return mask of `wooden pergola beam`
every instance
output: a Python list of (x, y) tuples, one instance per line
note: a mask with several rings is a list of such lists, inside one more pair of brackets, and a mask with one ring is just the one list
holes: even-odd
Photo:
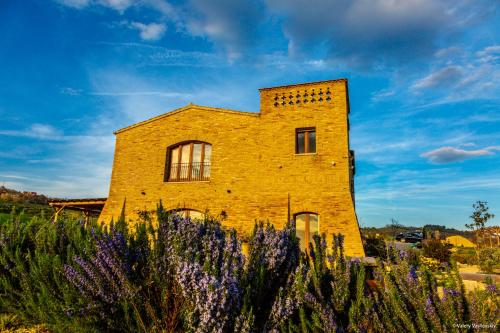
[(102, 210), (106, 202), (106, 198), (100, 198), (96, 199), (85, 199), (63, 200), (53, 200), (49, 201), (49, 205), (55, 210), (53, 217), (56, 223), (61, 212), (65, 209), (79, 211), (83, 213), (86, 222), (88, 222), (91, 216), (98, 216)]

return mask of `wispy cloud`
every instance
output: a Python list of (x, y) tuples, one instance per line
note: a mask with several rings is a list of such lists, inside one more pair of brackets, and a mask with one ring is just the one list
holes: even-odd
[(137, 67), (145, 66), (172, 67), (203, 67), (207, 68), (222, 67), (226, 67), (229, 65), (224, 57), (216, 53), (193, 51), (186, 51), (143, 43), (129, 42), (114, 42), (102, 41), (97, 44), (108, 46), (111, 48), (115, 48), (118, 54), (120, 54), (129, 48), (136, 57), (133, 59)]
[(193, 95), (189, 93), (176, 92), (162, 91), (128, 91), (108, 92), (104, 91), (102, 92), (90, 92), (89, 95), (102, 96), (110, 96), (114, 97), (121, 96), (155, 96), (166, 97), (179, 98), (183, 98), (183, 99), (192, 97)]
[(482, 98), (487, 99), (499, 99), (497, 92), (499, 88), (500, 76), (500, 45), (492, 45), (483, 48), (482, 50), (474, 52), (462, 49), (460, 54), (457, 58), (451, 57), (442, 59), (438, 56), (430, 73), (423, 77), (418, 79), (410, 86), (410, 90), (420, 97), (425, 90), (429, 95), (423, 100), (427, 103), (432, 99), (431, 106), (442, 104)]
[(64, 87), (60, 89), (60, 93), (66, 95), (72, 96), (76, 96), (80, 95), (82, 91), (81, 89), (77, 89), (70, 87)]
[[(369, 189), (365, 189), (356, 197), (361, 201), (392, 199), (395, 200), (404, 197), (416, 200), (433, 199), (446, 195), (457, 194), (461, 192), (476, 190), (493, 190), (500, 186), (500, 178), (490, 177), (492, 176), (480, 177), (475, 176), (465, 179), (457, 179), (433, 180), (431, 183), (420, 178), (412, 180), (403, 181), (386, 184), (379, 184)], [(445, 172), (441, 172), (441, 178), (445, 178)]]
[[(35, 143), (33, 139), (29, 143), (17, 142), (14, 148), (15, 155), (6, 157), (15, 159), (17, 167), (13, 170), (9, 165), (0, 164), (0, 182), (17, 189), (34, 191), (56, 197), (73, 197), (106, 196), (107, 194), (114, 148), (114, 138), (107, 124), (102, 123), (98, 117), (92, 125), (82, 133), (77, 135), (65, 135), (60, 131), (51, 126), (35, 124), (26, 129), (7, 133), (9, 135), (34, 139), (42, 139)], [(102, 131), (108, 134), (104, 135), (97, 134)]]
[(453, 34), (456, 30), (481, 22), (477, 18), (485, 19), (494, 11), (489, 4), (474, 4), (469, 1), (433, 0), (416, 0), (398, 1), (376, 0), (372, 1), (356, 0), (341, 0), (337, 1), (319, 0), (312, 4), (307, 0), (265, 0), (261, 1), (247, 0), (236, 1), (230, 0), (193, 0), (182, 3), (173, 3), (163, 0), (54, 0), (61, 4), (77, 9), (82, 9), (93, 6), (100, 6), (115, 10), (123, 14), (130, 8), (146, 8), (160, 14), (160, 21), (152, 23), (134, 22), (128, 26), (139, 30), (141, 39), (151, 41), (161, 39), (166, 30), (166, 25), (173, 25), (177, 31), (193, 36), (206, 38), (210, 42), (222, 47), (231, 61), (242, 58), (255, 58), (255, 52), (246, 52), (251, 49), (256, 50), (265, 38), (261, 31), (263, 25), (270, 22), (279, 22), (288, 41), (288, 56), (312, 58), (318, 53), (326, 55), (325, 59), (317, 59), (318, 64), (341, 61), (351, 67), (379, 69), (405, 64), (408, 60), (428, 58), (433, 54), (440, 58), (445, 53), (456, 51), (451, 47), (438, 50), (438, 41)]
[(463, 69), (459, 66), (450, 66), (440, 69), (419, 80), (414, 84), (413, 83), (412, 89), (416, 90), (427, 89), (437, 87), (441, 88), (456, 84), (458, 80), (462, 78), (463, 74)]
[(481, 50), (476, 52), (476, 54), (480, 62), (491, 63), (495, 62), (499, 60), (500, 60), (500, 45), (494, 45), (486, 47), (485, 48)]
[(66, 6), (78, 9), (84, 8), (88, 6), (91, 2), (91, 0), (55, 0), (56, 2)]
[(46, 124), (32, 124), (29, 128), (22, 130), (0, 130), (0, 135), (8, 136), (32, 138), (44, 140), (60, 140), (62, 136), (62, 132), (54, 127), (50, 125)]
[(396, 91), (391, 89), (384, 89), (372, 93), (371, 97), (371, 101), (374, 102), (378, 102), (386, 99), (390, 97), (392, 97), (396, 95)]

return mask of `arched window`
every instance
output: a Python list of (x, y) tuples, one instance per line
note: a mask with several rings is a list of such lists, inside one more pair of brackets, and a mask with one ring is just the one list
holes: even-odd
[(201, 212), (197, 210), (189, 209), (181, 209), (177, 210), (173, 210), (169, 212), (174, 213), (175, 213), (185, 218), (188, 217), (189, 217), (192, 219), (204, 219), (204, 213)]
[(167, 181), (171, 182), (182, 181), (201, 181), (210, 179), (210, 162), (212, 147), (210, 144), (202, 142), (188, 142), (169, 147), (167, 154), (168, 154), (166, 176), (168, 174)]
[(300, 239), (300, 247), (302, 251), (308, 250), (310, 242), (313, 242), (313, 234), (319, 234), (319, 219), (317, 214), (306, 212), (295, 214), (296, 230), (297, 235)]

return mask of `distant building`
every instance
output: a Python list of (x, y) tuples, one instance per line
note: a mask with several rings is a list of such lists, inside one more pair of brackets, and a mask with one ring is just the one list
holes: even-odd
[(278, 228), (283, 227), (289, 217), (296, 220), (298, 233), (304, 247), (314, 233), (326, 233), (330, 242), (333, 233), (342, 233), (345, 237), (346, 255), (364, 256), (354, 204), (354, 154), (349, 148), (349, 105), (347, 79), (326, 81), (260, 89), (261, 108), (259, 113), (245, 112), (194, 105), (190, 105), (116, 131), (116, 144), (109, 196), (98, 220), (109, 222), (112, 218), (117, 219), (123, 210), (128, 220), (136, 219), (140, 211), (154, 210), (160, 199), (168, 210), (180, 210), (185, 216), (198, 217), (204, 212), (225, 217), (221, 224), (237, 229), (240, 234), (250, 234), (256, 220), (269, 220)]

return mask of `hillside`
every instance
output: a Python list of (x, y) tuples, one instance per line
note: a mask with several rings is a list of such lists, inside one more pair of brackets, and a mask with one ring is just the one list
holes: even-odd
[(23, 216), (27, 219), (33, 216), (43, 214), (46, 216), (51, 216), (53, 212), (52, 208), (48, 204), (49, 197), (33, 192), (22, 192), (7, 188), (3, 186), (0, 186), (0, 222), (4, 220), (14, 211), (17, 213), (23, 212)]
[[(382, 236), (386, 239), (391, 239), (397, 234), (402, 232), (417, 231), (422, 231), (423, 227), (405, 226), (400, 226), (396, 228), (390, 225), (387, 225), (383, 227), (367, 227), (361, 228), (362, 235), (369, 235), (378, 234)], [(448, 228), (444, 226), (440, 226), (444, 229), (440, 229), (441, 236), (443, 237), (453, 236), (457, 235), (462, 236), (468, 239), (473, 239), (474, 235), (469, 231), (459, 230), (452, 228)]]

